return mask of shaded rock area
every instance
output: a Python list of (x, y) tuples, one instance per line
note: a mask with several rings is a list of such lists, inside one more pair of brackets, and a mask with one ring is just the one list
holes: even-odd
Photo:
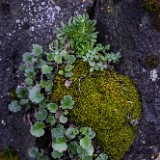
[(95, 13), (95, 17), (98, 22), (97, 24), (97, 28), (100, 33), (99, 36), (99, 41), (106, 44), (110, 43), (114, 51), (120, 51), (122, 55), (122, 59), (116, 69), (123, 74), (129, 76), (135, 83), (141, 95), (142, 105), (142, 116), (138, 129), (137, 136), (130, 150), (123, 159), (126, 160), (145, 160), (158, 159), (160, 156), (160, 78), (159, 80), (160, 72), (160, 67), (159, 63), (160, 55), (160, 32), (154, 26), (152, 22), (153, 20), (151, 16), (147, 12), (143, 10), (140, 0), (98, 0), (96, 6)]
[(78, 14), (86, 13), (87, 7), (92, 7), (93, 4), (91, 0), (84, 1), (78, 0), (13, 0), (1, 0), (0, 3), (0, 150), (7, 146), (11, 146), (17, 149), (20, 155), (20, 160), (29, 160), (27, 153), (29, 147), (35, 144), (35, 139), (31, 136), (29, 131), (30, 127), (30, 124), (25, 122), (24, 118), (25, 114), (21, 112), (16, 114), (9, 112), (7, 107), (10, 101), (9, 92), (13, 89), (19, 84), (23, 83), (23, 78), (21, 74), (18, 70), (18, 68), (21, 62), (21, 57), (24, 52), (31, 50), (32, 44), (40, 44), (47, 49), (49, 43), (53, 40), (54, 36), (54, 32), (56, 28), (60, 24), (60, 20), (65, 22), (71, 16)]

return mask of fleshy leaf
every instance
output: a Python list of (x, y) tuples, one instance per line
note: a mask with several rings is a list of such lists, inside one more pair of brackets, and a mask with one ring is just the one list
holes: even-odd
[(56, 113), (57, 109), (58, 109), (58, 105), (55, 103), (51, 103), (47, 105), (47, 109), (52, 113)]
[(80, 147), (81, 145), (83, 149), (87, 149), (91, 146), (92, 142), (90, 137), (88, 136), (86, 136), (80, 140)]
[(53, 158), (58, 159), (62, 157), (63, 156), (63, 152), (59, 152), (55, 150), (51, 153)]
[(63, 124), (67, 123), (68, 119), (66, 116), (62, 115), (61, 115), (59, 119), (61, 121), (59, 122)]
[(62, 64), (62, 56), (61, 55), (57, 55), (54, 59), (57, 64)]
[(29, 92), (29, 96), (30, 100), (34, 103), (41, 103), (39, 102), (43, 101), (44, 97), (42, 93), (41, 95), (40, 88), (41, 87), (33, 87)]
[(55, 142), (52, 143), (52, 148), (57, 151), (59, 152), (63, 152), (67, 150), (68, 147), (66, 141), (67, 143), (67, 139), (64, 137), (60, 137), (56, 138)]
[(39, 149), (36, 147), (31, 147), (30, 149), (29, 147), (28, 153), (30, 157), (35, 158), (39, 156)]
[(32, 69), (26, 69), (25, 72), (25, 77), (28, 78), (34, 78), (36, 76), (36, 72)]
[(53, 137), (55, 138), (59, 137), (63, 137), (65, 133), (65, 129), (63, 125), (59, 124), (58, 124), (55, 129), (54, 127), (51, 131)]
[(35, 56), (39, 56), (43, 53), (43, 49), (42, 46), (41, 46), (38, 44), (33, 44), (33, 47), (32, 52)]
[(64, 96), (64, 97), (61, 101), (61, 105), (62, 109), (72, 109), (74, 104), (74, 101), (73, 101), (71, 96), (68, 95)]
[(80, 134), (79, 133), (78, 129), (71, 127), (67, 129), (65, 133), (65, 135), (68, 137), (66, 138), (73, 139), (77, 136), (76, 135)]
[(56, 120), (54, 116), (53, 115), (49, 115), (47, 121), (49, 123), (52, 125), (54, 125), (56, 122)]
[(21, 106), (19, 104), (17, 100), (12, 101), (9, 105), (8, 108), (11, 112), (17, 112), (21, 110)]
[(31, 63), (32, 61), (33, 55), (31, 53), (27, 52), (25, 53), (24, 53), (22, 57), (23, 57), (23, 62), (27, 63)]
[(47, 111), (44, 109), (40, 109), (36, 114), (35, 116), (37, 120), (44, 121), (47, 117)]
[(51, 73), (53, 69), (52, 67), (47, 65), (43, 65), (42, 68), (42, 73), (47, 74)]
[(26, 97), (28, 94), (28, 89), (25, 87), (20, 86), (22, 87), (17, 87), (16, 89), (16, 93), (19, 99), (20, 97), (21, 99)]
[(44, 135), (45, 131), (44, 132), (45, 124), (42, 122), (36, 122), (33, 126), (32, 124), (30, 131), (32, 135), (36, 137), (40, 137)]
[(69, 72), (74, 68), (73, 65), (66, 65), (65, 70), (67, 72)]

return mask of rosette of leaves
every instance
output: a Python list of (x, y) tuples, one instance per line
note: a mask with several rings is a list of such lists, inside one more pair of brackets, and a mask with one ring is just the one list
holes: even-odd
[(57, 39), (64, 45), (68, 39), (68, 47), (70, 47), (72, 51), (72, 53), (76, 54), (79, 57), (81, 57), (86, 54), (89, 49), (93, 48), (97, 40), (97, 36), (98, 32), (97, 33), (95, 27), (96, 21), (94, 20), (90, 20), (88, 15), (79, 15), (75, 17), (71, 17), (68, 22), (68, 24), (64, 24), (62, 21), (61, 24), (62, 27), (57, 30), (58, 34), (57, 35)]

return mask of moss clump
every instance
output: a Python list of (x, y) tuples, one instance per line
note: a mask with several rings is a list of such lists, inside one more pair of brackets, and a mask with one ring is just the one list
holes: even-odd
[(154, 20), (154, 24), (156, 27), (156, 28), (160, 30), (160, 1), (158, 0), (142, 0), (142, 4), (145, 9), (153, 15)]
[[(121, 159), (132, 143), (135, 135), (136, 126), (132, 126), (130, 122), (135, 119), (139, 120), (141, 113), (141, 104), (139, 100), (139, 95), (136, 89), (131, 81), (126, 77), (119, 74), (115, 72), (101, 72), (97, 73), (89, 74), (87, 64), (80, 62), (75, 65), (74, 74), (72, 85), (68, 88), (65, 88), (64, 84), (65, 80), (64, 80), (59, 77), (56, 78), (55, 83), (54, 93), (52, 95), (52, 100), (56, 102), (60, 101), (63, 97), (63, 96), (67, 94), (72, 96), (75, 102), (74, 108), (69, 115), (74, 123), (80, 126), (89, 126), (96, 131), (96, 136), (97, 144), (99, 144), (107, 154), (109, 154), (112, 159), (119, 160)], [(82, 74), (83, 78), (79, 79)]]
[(19, 160), (19, 157), (17, 152), (14, 148), (10, 147), (5, 148), (1, 153), (0, 151), (0, 160)]

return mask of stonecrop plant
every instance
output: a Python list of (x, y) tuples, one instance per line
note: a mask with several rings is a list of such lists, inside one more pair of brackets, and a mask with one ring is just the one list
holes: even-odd
[(60, 160), (64, 159), (79, 160), (107, 160), (108, 156), (97, 150), (93, 140), (96, 134), (90, 127), (80, 127), (76, 126), (70, 121), (68, 116), (69, 112), (75, 105), (74, 98), (69, 95), (65, 95), (59, 104), (51, 101), (50, 96), (54, 89), (54, 77), (59, 74), (67, 80), (72, 78), (74, 65), (75, 61), (78, 59), (89, 63), (90, 67), (90, 72), (101, 70), (103, 70), (110, 67), (110, 63), (114, 63), (118, 61), (120, 57), (120, 53), (109, 53), (110, 45), (104, 46), (100, 44), (96, 44), (97, 34), (98, 34), (95, 30), (95, 20), (90, 20), (87, 15), (80, 15), (71, 18), (67, 24), (62, 23), (62, 27), (57, 30), (57, 39), (49, 45), (50, 52), (44, 52), (42, 45), (34, 44), (31, 52), (23, 53), (22, 64), (19, 69), (24, 72), (25, 80), (21, 85), (16, 88), (16, 92), (17, 98), (10, 103), (8, 107), (11, 112), (18, 112), (23, 108), (27, 112), (33, 113), (32, 117), (30, 134), (38, 138), (46, 135), (46, 129), (49, 129), (52, 141), (48, 144), (50, 148), (44, 149), (38, 148), (35, 146), (30, 148), (28, 152), (30, 156), (39, 160), (59, 159)]

